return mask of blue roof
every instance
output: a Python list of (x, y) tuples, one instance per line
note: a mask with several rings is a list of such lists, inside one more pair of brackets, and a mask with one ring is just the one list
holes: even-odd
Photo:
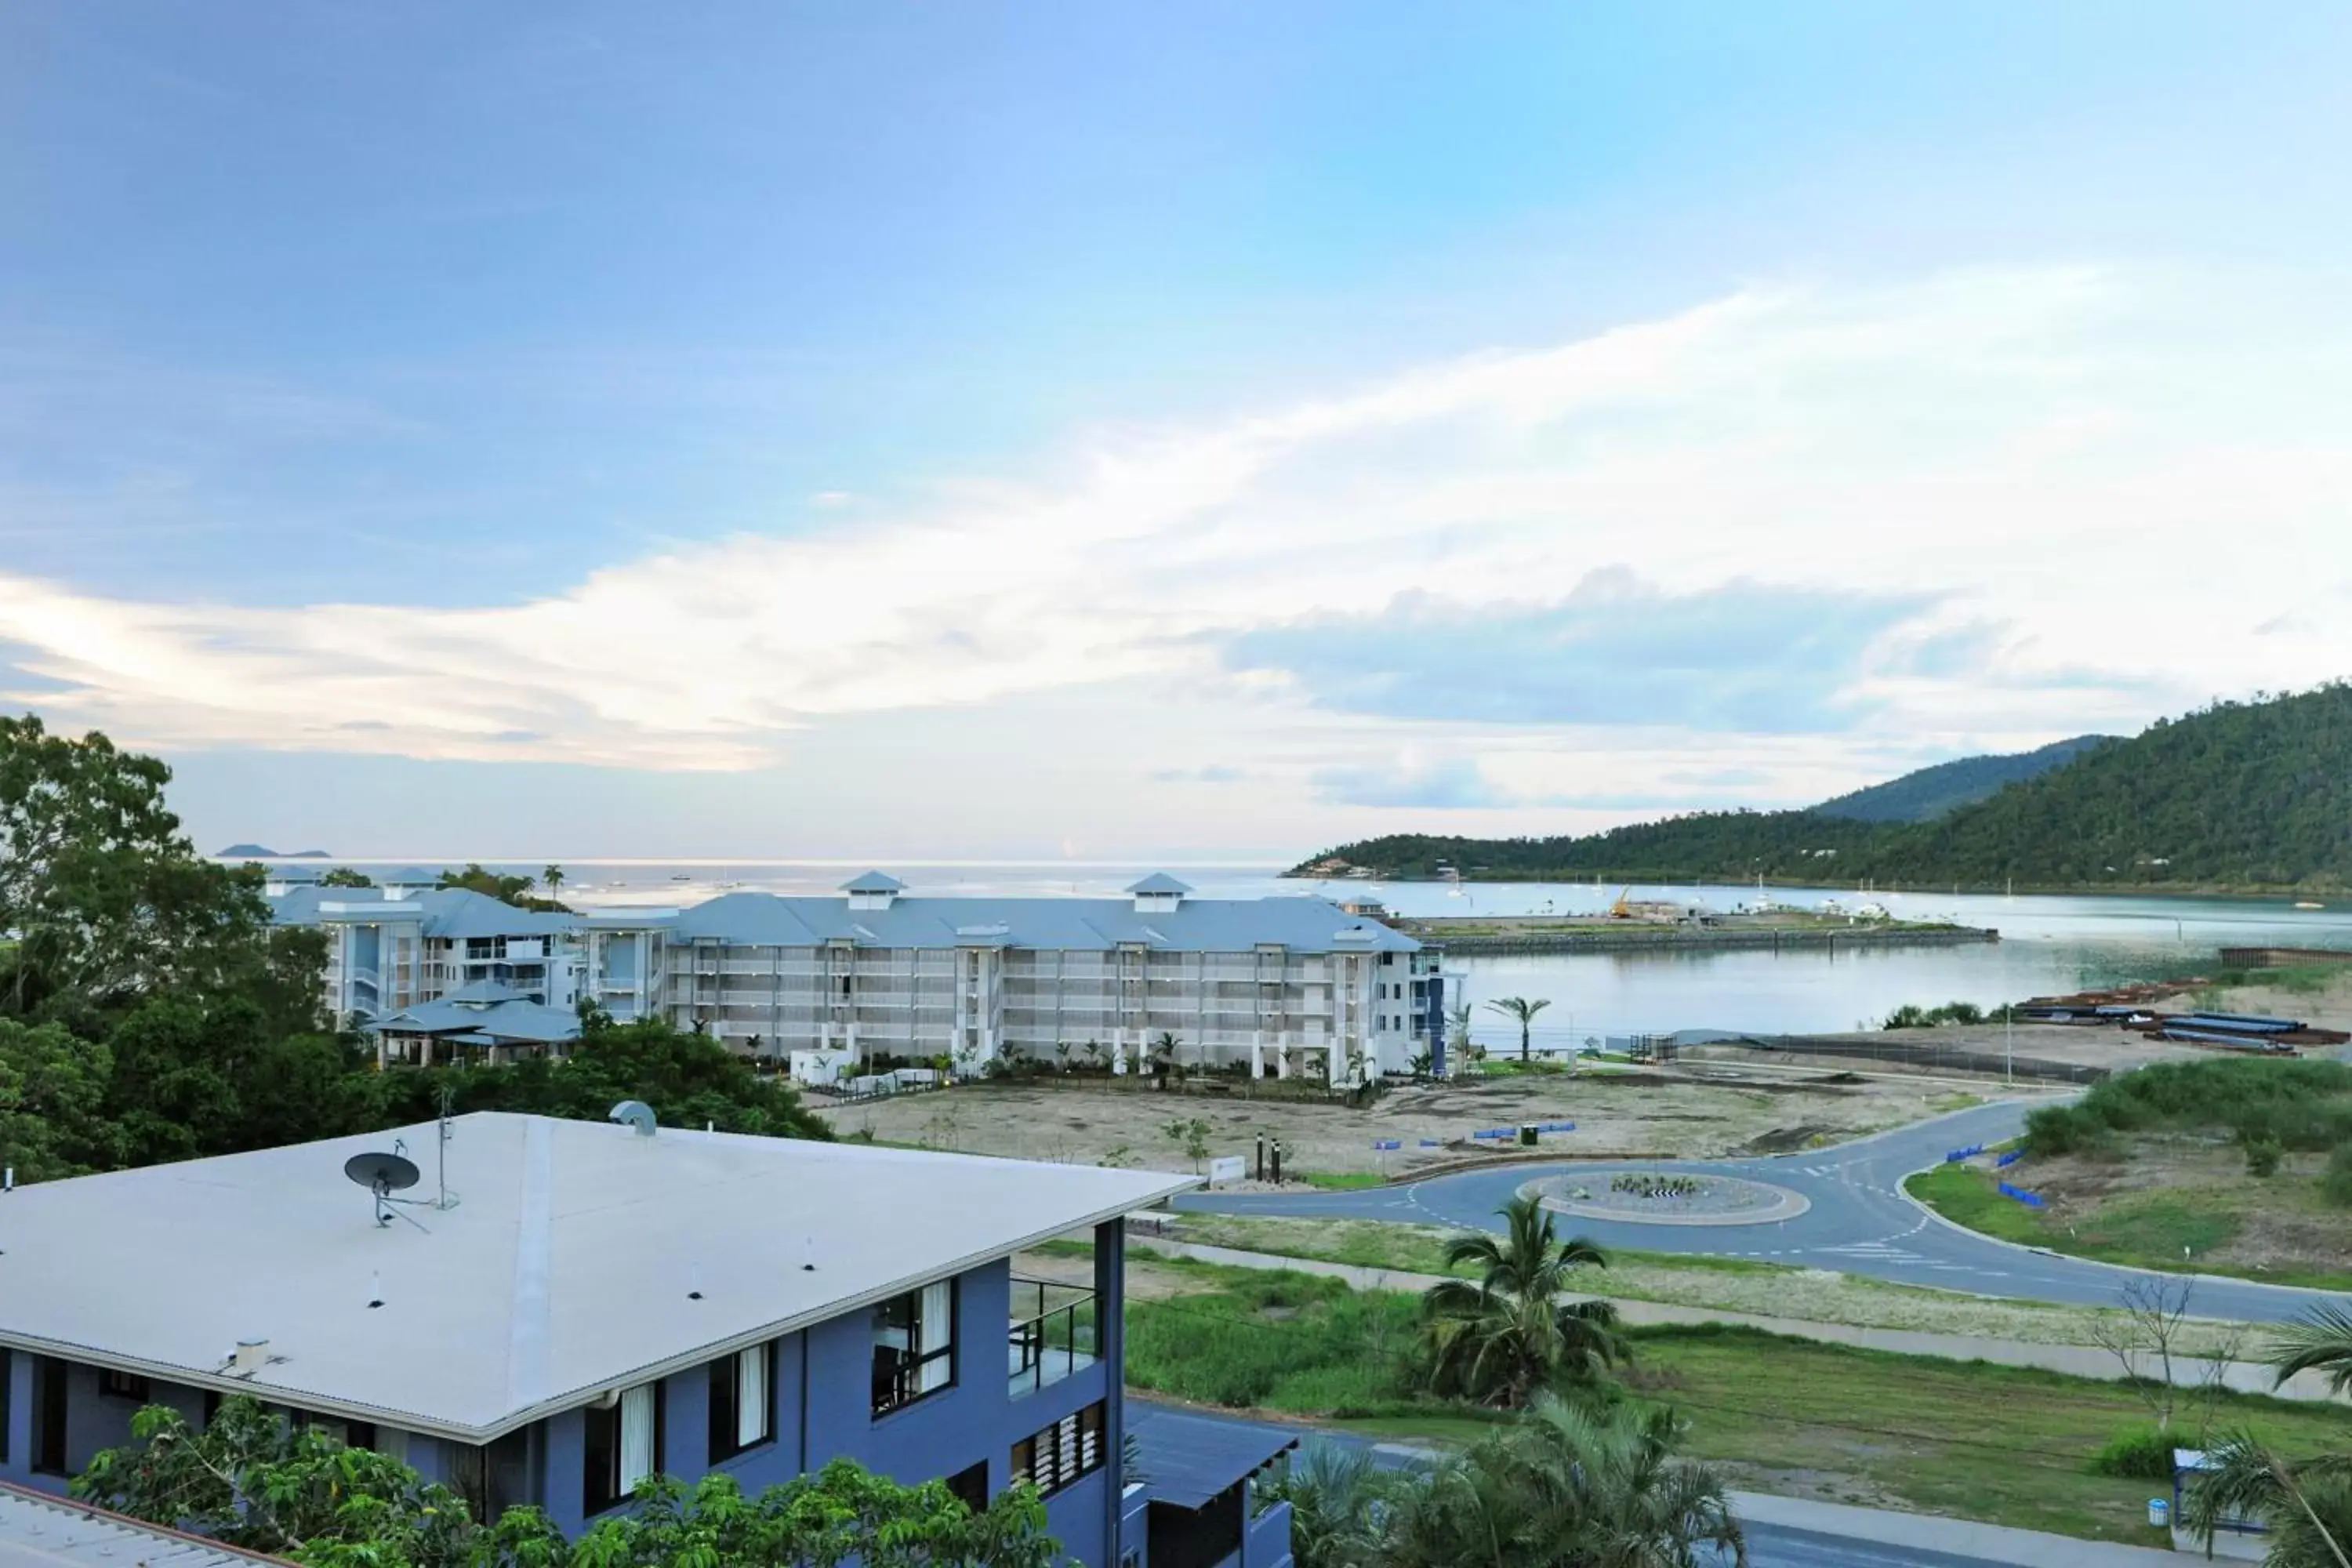
[[(374, 912), (371, 906), (384, 905), (394, 910), (383, 918), (419, 920), (425, 936), (438, 938), (560, 935), (576, 928), (579, 922), (571, 916), (519, 909), (486, 895), (462, 889), (429, 889), (414, 892), (396, 901), (387, 898), (383, 888), (348, 889), (306, 885), (290, 888), (283, 895), (268, 900), (276, 924), (316, 925), (329, 921), (367, 920)], [(404, 907), (415, 910), (413, 914), (396, 912)], [(346, 906), (329, 912), (323, 906)]]
[(446, 998), (416, 1005), (377, 1020), (374, 1026), (381, 1031), (440, 1035), (471, 1033), (491, 1040), (542, 1043), (577, 1039), (581, 1030), (576, 1012), (515, 997), (488, 1004)]
[(1193, 890), (1190, 886), (1163, 872), (1153, 872), (1124, 889), (1130, 894), (1189, 894)]
[(1198, 1415), (1129, 1401), (1127, 1426), (1136, 1443), (1150, 1500), (1197, 1510), (1297, 1445), (1297, 1436), (1248, 1422)]
[(841, 885), (842, 890), (847, 892), (904, 892), (906, 884), (877, 870), (870, 870)]
[(1169, 952), (1245, 952), (1260, 944), (1276, 944), (1296, 952), (1415, 951), (1421, 944), (1385, 924), (1349, 915), (1318, 897), (1284, 896), (1244, 900), (1187, 900), (1171, 911), (1140, 913), (1129, 900), (1052, 898), (898, 898), (885, 910), (856, 910), (838, 899), (788, 897), (745, 891), (720, 895), (658, 922), (677, 941), (702, 938), (740, 945), (821, 946), (835, 941), (870, 947), (944, 949), (984, 943), (1016, 948), (1107, 952), (1129, 943)]

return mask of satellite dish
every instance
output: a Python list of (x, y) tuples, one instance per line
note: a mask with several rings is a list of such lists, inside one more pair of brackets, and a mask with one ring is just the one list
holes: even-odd
[(353, 1155), (345, 1163), (344, 1173), (350, 1180), (380, 1194), (406, 1189), (416, 1184), (420, 1178), (419, 1169), (414, 1163), (400, 1154), (371, 1152)]

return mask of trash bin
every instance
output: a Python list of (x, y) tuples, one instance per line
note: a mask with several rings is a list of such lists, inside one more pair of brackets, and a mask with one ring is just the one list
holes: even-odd
[(1522, 1147), (1535, 1147), (1538, 1145), (1539, 1138), (1539, 1128), (1538, 1124), (1521, 1124), (1518, 1129), (1518, 1144)]
[(2171, 1504), (2168, 1499), (2156, 1498), (2149, 1500), (2147, 1506), (2147, 1520), (2151, 1527), (2160, 1529), (2168, 1527), (2170, 1521)]

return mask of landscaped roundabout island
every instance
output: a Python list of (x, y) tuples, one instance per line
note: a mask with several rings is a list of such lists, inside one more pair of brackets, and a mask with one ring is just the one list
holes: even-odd
[(1536, 1197), (1547, 1210), (1578, 1217), (1643, 1224), (1725, 1226), (1774, 1223), (1797, 1217), (1810, 1209), (1810, 1200), (1795, 1191), (1771, 1184), (1725, 1175), (1654, 1169), (1603, 1168), (1544, 1178), (1526, 1184), (1519, 1192)]

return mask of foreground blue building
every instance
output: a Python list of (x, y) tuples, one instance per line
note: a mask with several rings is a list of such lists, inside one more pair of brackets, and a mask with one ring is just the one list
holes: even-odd
[[(100, 1448), (126, 1441), (134, 1410), (160, 1401), (201, 1425), (224, 1395), (243, 1393), (400, 1458), (467, 1495), (484, 1517), (522, 1502), (541, 1506), (570, 1533), (628, 1501), (642, 1478), (729, 1472), (751, 1491), (844, 1457), (908, 1483), (940, 1478), (974, 1504), (1024, 1479), (1045, 1493), (1052, 1532), (1088, 1568), (1144, 1561), (1144, 1493), (1120, 1484), (1122, 1216), (1193, 1184), (1187, 1177), (656, 1128), (482, 1113), (403, 1131), (47, 1184), (0, 1195), (0, 1479), (56, 1491)], [(1040, 1241), (1090, 1235), (1092, 1271), (1060, 1283), (1015, 1278), (1013, 1256)], [(386, 1196), (346, 1178), (352, 1157), (394, 1153), (421, 1178)], [(1242, 1530), (1257, 1550), (1202, 1559), (1276, 1568), (1286, 1560), (1286, 1519)]]

